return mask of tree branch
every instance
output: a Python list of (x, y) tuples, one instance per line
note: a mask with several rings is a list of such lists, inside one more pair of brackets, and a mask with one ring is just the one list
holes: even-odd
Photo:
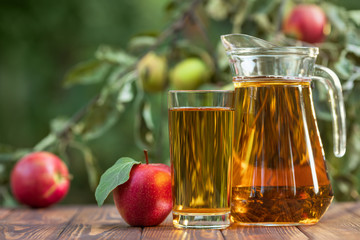
[[(132, 70), (135, 69), (141, 58), (151, 51), (155, 49), (175, 33), (183, 28), (187, 16), (191, 15), (194, 10), (196, 6), (202, 2), (202, 0), (194, 0), (189, 6), (186, 11), (167, 28), (160, 34), (155, 43), (151, 46), (140, 56), (136, 62), (131, 65), (123, 72), (117, 77), (119, 79)], [(91, 107), (97, 102), (100, 97), (100, 93), (99, 93), (89, 101), (86, 105), (73, 115), (66, 125), (61, 131), (57, 133), (57, 138), (67, 138), (70, 132), (71, 132), (71, 128), (83, 118)]]

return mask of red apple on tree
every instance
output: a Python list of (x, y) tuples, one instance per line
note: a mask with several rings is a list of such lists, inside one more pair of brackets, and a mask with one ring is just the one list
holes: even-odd
[(17, 162), (11, 173), (11, 178), (10, 178), (12, 193), (19, 202), (35, 208), (46, 207), (56, 203), (65, 197), (69, 189), (70, 183), (68, 169), (62, 160), (52, 153), (46, 152), (34, 152), (25, 156)]
[(283, 32), (288, 35), (293, 36), (297, 39), (305, 42), (312, 43), (319, 43), (323, 41), (325, 37), (329, 30), (325, 13), (319, 6), (312, 4), (302, 4), (297, 6), (293, 8), (289, 15), (284, 19), (283, 26)]
[(145, 152), (146, 160), (146, 164), (141, 164), (130, 158), (121, 158), (110, 168), (105, 172), (101, 178), (95, 194), (99, 206), (101, 206), (108, 195), (112, 190), (115, 204), (120, 214), (127, 223), (132, 226), (154, 226), (160, 224), (168, 215), (172, 208), (171, 179), (171, 172), (169, 166), (162, 164), (149, 164), (146, 150)]

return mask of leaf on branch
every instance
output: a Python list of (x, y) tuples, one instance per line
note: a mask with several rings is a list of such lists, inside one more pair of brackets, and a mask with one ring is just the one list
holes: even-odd
[(125, 108), (125, 104), (130, 102), (134, 99), (135, 95), (135, 94), (133, 91), (133, 89), (132, 82), (129, 82), (125, 83), (121, 90), (119, 92), (118, 97), (117, 95), (116, 107), (120, 112), (124, 110)]
[(69, 146), (75, 148), (81, 152), (82, 153), (86, 169), (87, 172), (89, 185), (92, 190), (96, 190), (95, 189), (98, 184), (99, 177), (99, 173), (96, 160), (90, 148), (84, 144), (77, 142), (73, 141), (69, 143)]
[(99, 137), (114, 125), (117, 121), (120, 115), (118, 111), (115, 106), (115, 101), (109, 98), (103, 103), (96, 102), (91, 108), (85, 116), (82, 121), (79, 122), (74, 128), (75, 133), (82, 136), (83, 140), (91, 140)]
[(0, 163), (4, 163), (15, 162), (27, 154), (31, 152), (31, 149), (18, 149), (8, 145), (2, 144), (0, 142)]
[(128, 180), (130, 176), (130, 172), (132, 168), (135, 164), (140, 164), (140, 162), (138, 162), (132, 159), (127, 157), (123, 157), (118, 160), (117, 161), (114, 165), (107, 170), (105, 172), (101, 177), (100, 182), (97, 188), (96, 187), (95, 197), (99, 207), (100, 206), (102, 205), (109, 194), (112, 191), (118, 186), (124, 183)]
[(136, 58), (126, 53), (125, 51), (121, 50), (116, 50), (109, 46), (105, 45), (101, 45), (98, 49), (95, 54), (95, 56), (98, 60), (107, 62), (115, 64), (121, 64), (119, 65), (129, 66), (135, 63), (136, 62)]
[(0, 153), (0, 163), (15, 162), (17, 161), (27, 154), (31, 152), (31, 150), (29, 149), (20, 149), (10, 153)]
[(282, 0), (262, 1), (264, 0), (255, 0), (255, 3), (253, 4), (252, 11), (253, 12), (257, 14), (262, 14), (267, 15), (277, 7), (278, 7)]
[(255, 2), (254, 0), (241, 0), (243, 1), (239, 1), (235, 9), (234, 15), (232, 19), (233, 28), (233, 32), (241, 32), (241, 28), (247, 16), (251, 13), (250, 9), (251, 9)]
[(265, 14), (260, 13), (258, 14), (254, 14), (253, 17), (254, 21), (255, 21), (259, 28), (265, 32), (269, 32), (270, 33), (275, 31), (275, 28), (270, 21), (267, 15)]
[(338, 61), (335, 64), (335, 69), (340, 76), (340, 77), (344, 79), (348, 79), (353, 73), (354, 69), (354, 65), (347, 57), (346, 59), (347, 52), (346, 48), (345, 50), (343, 50)]
[(56, 134), (52, 133), (51, 133), (44, 138), (38, 143), (34, 146), (34, 150), (37, 151), (43, 151), (47, 149), (55, 144), (56, 144), (57, 140)]
[(124, 105), (127, 103), (131, 102), (135, 97), (134, 89), (133, 88), (133, 84), (136, 80), (137, 79), (137, 75), (135, 71), (132, 71), (125, 75), (120, 83), (116, 88), (118, 92), (116, 103), (116, 108), (117, 106), (118, 111), (123, 111), (125, 107)]
[(153, 130), (154, 128), (154, 124), (152, 119), (151, 110), (151, 105), (148, 103), (144, 103), (143, 109), (142, 116), (144, 120), (144, 122), (146, 125), (148, 129)]
[(123, 74), (126, 70), (126, 68), (124, 67), (120, 67), (120, 66), (116, 68), (110, 73), (106, 84), (101, 90), (99, 98), (97, 101), (98, 104), (102, 104), (106, 102), (109, 96), (114, 94), (119, 91), (124, 82), (123, 79), (119, 79), (119, 76)]
[(359, 45), (351, 44), (347, 44), (346, 48), (348, 52), (354, 53), (356, 56), (360, 57), (360, 47)]
[(12, 196), (7, 187), (5, 186), (0, 186), (0, 206), (6, 207), (9, 208), (13, 208), (18, 206), (18, 204)]
[[(348, 162), (345, 167), (348, 171), (344, 171), (346, 172), (350, 172), (360, 168), (360, 163), (360, 125), (356, 124), (355, 123), (352, 127), (349, 138), (349, 145), (348, 149), (347, 158)], [(359, 179), (357, 180), (360, 180), (360, 176)]]
[(351, 10), (353, 11), (348, 11), (348, 14), (351, 20), (359, 27), (360, 27), (360, 10)]
[(52, 119), (50, 123), (50, 126), (51, 132), (56, 133), (58, 133), (62, 131), (67, 125), (69, 121), (69, 119), (65, 117), (57, 117), (53, 119)]
[[(136, 78), (135, 71), (131, 71), (127, 74), (119, 78), (117, 70), (111, 75), (117, 75), (111, 77), (114, 78), (104, 86), (97, 101), (89, 108), (81, 121), (73, 128), (75, 133), (80, 136), (85, 140), (91, 140), (99, 137), (116, 124), (121, 114), (125, 109), (125, 104), (130, 102), (133, 100), (134, 96), (132, 85)], [(118, 70), (122, 72), (121, 68)]]
[(359, 73), (357, 73), (352, 76), (345, 85), (345, 88), (346, 86), (348, 91), (347, 96), (347, 102), (346, 100), (348, 112), (347, 115), (351, 116), (355, 118), (357, 122), (360, 122), (360, 116), (359, 112), (360, 108), (360, 88), (359, 79), (360, 81)]
[(154, 123), (152, 118), (151, 107), (150, 103), (143, 100), (140, 103), (137, 111), (138, 111), (136, 118), (135, 127), (135, 138), (136, 142), (140, 148), (149, 148), (153, 145), (155, 140), (153, 130), (154, 132)]
[(155, 45), (157, 38), (153, 36), (148, 36), (145, 35), (141, 36), (137, 36), (131, 39), (130, 40), (128, 44), (128, 48), (130, 52), (139, 53)]
[(348, 22), (348, 17), (347, 13), (345, 9), (330, 3), (323, 3), (322, 6), (323, 9), (326, 14), (332, 25), (339, 33), (344, 34), (346, 33), (348, 29), (347, 27), (349, 23)]
[(57, 134), (63, 131), (69, 122), (68, 118), (62, 117), (58, 117), (56, 118), (51, 120), (50, 125), (51, 132), (44, 138), (34, 146), (34, 150), (37, 151), (44, 151), (49, 149), (50, 148), (55, 146), (59, 141)]
[(105, 61), (94, 59), (96, 60), (91, 60), (84, 62), (78, 64), (68, 72), (65, 78), (64, 82), (64, 86), (66, 87), (70, 87), (74, 85), (81, 84), (85, 85), (90, 84), (94, 84), (104, 81), (112, 66), (111, 64)]

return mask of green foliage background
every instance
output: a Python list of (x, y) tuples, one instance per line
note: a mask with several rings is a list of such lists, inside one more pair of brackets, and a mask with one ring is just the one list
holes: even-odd
[(73, 177), (70, 193), (63, 203), (95, 203), (94, 191), (100, 174), (119, 158), (126, 156), (142, 161), (142, 149), (148, 147), (152, 161), (169, 163), (169, 155), (167, 133), (166, 88), (163, 92), (151, 93), (144, 92), (135, 70), (137, 62), (147, 51), (152, 50), (167, 57), (170, 68), (182, 59), (195, 56), (207, 62), (213, 75), (208, 83), (201, 85), (201, 89), (218, 88), (232, 82), (227, 61), (219, 44), (219, 36), (231, 32), (242, 32), (285, 45), (302, 44), (281, 34), (281, 22), (283, 15), (294, 5), (300, 3), (317, 3), (324, 9), (330, 22), (332, 30), (326, 41), (318, 46), (321, 50), (318, 63), (334, 69), (342, 80), (347, 114), (348, 146), (346, 155), (341, 160), (334, 157), (332, 151), (332, 131), (326, 96), (321, 88), (315, 91), (316, 108), (322, 139), (337, 200), (358, 200), (360, 189), (360, 86), (357, 81), (360, 77), (360, 3), (348, 0), (343, 1), (239, 0), (178, 1), (174, 0), (141, 1), (87, 0), (72, 1), (68, 0), (54, 2), (41, 0), (22, 1), (3, 0), (0, 4), (0, 201), (5, 205), (15, 204), (9, 191), (8, 176), (13, 165), (23, 154), (35, 150), (52, 151), (61, 156), (68, 165)]

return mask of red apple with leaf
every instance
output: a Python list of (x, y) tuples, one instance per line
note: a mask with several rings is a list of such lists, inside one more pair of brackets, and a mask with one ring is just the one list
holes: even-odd
[(120, 214), (127, 223), (132, 226), (154, 226), (160, 224), (168, 215), (172, 208), (171, 179), (171, 172), (169, 166), (162, 164), (149, 164), (148, 161), (147, 151), (144, 151), (146, 158), (146, 164), (142, 164), (130, 158), (125, 157), (120, 159), (101, 176), (100, 182), (95, 192), (95, 196), (99, 206), (101, 206), (108, 195), (112, 191), (115, 204)]
[(283, 25), (283, 32), (288, 35), (294, 37), (299, 40), (310, 43), (319, 43), (323, 41), (326, 35), (329, 31), (329, 26), (327, 22), (326, 16), (323, 10), (318, 6), (314, 4), (300, 4), (293, 8), (292, 10), (284, 20)]
[(15, 197), (19, 202), (34, 208), (47, 207), (60, 201), (65, 197), (69, 189), (70, 181), (69, 173), (67, 167), (62, 160), (52, 153), (46, 152), (34, 152), (25, 156), (18, 161), (12, 170), (10, 179), (12, 192)]

